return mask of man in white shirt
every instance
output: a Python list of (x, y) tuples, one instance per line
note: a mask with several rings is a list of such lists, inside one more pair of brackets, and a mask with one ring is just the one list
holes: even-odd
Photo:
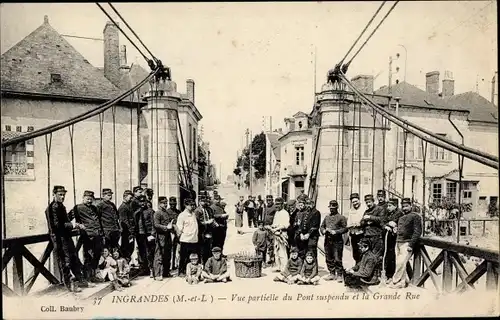
[(175, 230), (179, 238), (180, 248), (179, 276), (185, 276), (186, 268), (190, 254), (194, 253), (199, 255), (198, 240), (198, 223), (196, 215), (194, 213), (194, 208), (195, 204), (193, 200), (187, 197), (184, 202), (185, 210), (179, 214), (175, 228)]
[[(275, 215), (271, 226), (270, 227), (275, 237), (279, 237), (282, 239), (287, 239), (287, 231), (289, 226), (290, 220), (290, 216), (288, 212), (284, 209), (284, 200), (279, 197), (275, 199), (275, 203), (277, 211)], [(274, 242), (274, 251), (275, 261), (277, 269), (276, 271), (279, 272), (283, 271), (287, 263), (287, 254), (286, 245), (284, 241), (279, 241), (275, 239)]]
[(349, 210), (347, 225), (349, 230), (350, 242), (353, 258), (357, 264), (361, 258), (361, 254), (359, 250), (358, 243), (363, 236), (363, 231), (360, 225), (360, 221), (362, 220), (366, 207), (361, 203), (359, 193), (353, 193), (350, 195), (351, 207)]

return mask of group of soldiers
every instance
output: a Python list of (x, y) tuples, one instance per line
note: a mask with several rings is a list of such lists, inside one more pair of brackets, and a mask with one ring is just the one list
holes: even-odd
[[(82, 203), (75, 205), (68, 213), (64, 204), (65, 196), (67, 191), (64, 186), (56, 185), (53, 189), (53, 199), (46, 211), (49, 232), (64, 283), (71, 292), (81, 292), (80, 287), (87, 287), (104, 280), (96, 277), (96, 271), (104, 248), (119, 249), (121, 255), (130, 263), (137, 244), (138, 272), (142, 275), (148, 275), (158, 280), (171, 276), (170, 271), (179, 267), (179, 274), (184, 273), (190, 251), (186, 249), (186, 243), (182, 242), (183, 238), (182, 231), (177, 222), (178, 218), (181, 213), (177, 206), (177, 197), (158, 196), (158, 207), (156, 211), (152, 208), (153, 190), (136, 187), (123, 193), (123, 201), (118, 209), (112, 200), (114, 192), (108, 188), (102, 189), (102, 199), (95, 199), (93, 191), (84, 191)], [(212, 203), (205, 192), (200, 192), (199, 199), (200, 206), (194, 210), (196, 217), (196, 239), (188, 245), (206, 262), (213, 246), (224, 247), (227, 227), (227, 215), (224, 211), (220, 196), (216, 194)], [(83, 246), (83, 264), (81, 263), (72, 238), (77, 231)], [(184, 202), (194, 209), (194, 200), (188, 199)]]

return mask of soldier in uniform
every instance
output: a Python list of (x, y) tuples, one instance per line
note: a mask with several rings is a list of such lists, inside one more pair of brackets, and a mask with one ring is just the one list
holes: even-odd
[(159, 196), (158, 203), (159, 209), (154, 214), (154, 223), (153, 221), (156, 237), (156, 245), (154, 259), (154, 268), (153, 266), (155, 280), (161, 281), (165, 277), (170, 277), (170, 265), (172, 254), (171, 252), (172, 248), (172, 233), (174, 232), (173, 225), (176, 221), (176, 217), (172, 210), (167, 210), (168, 201), (166, 197)]
[(213, 212), (210, 207), (206, 193), (204, 194), (200, 193), (199, 198), (199, 205), (194, 212), (196, 216), (198, 223), (200, 232), (198, 233), (199, 253), (203, 264), (209, 259), (211, 254), (211, 250), (213, 246), (213, 233), (215, 225), (215, 221), (213, 216)]
[(361, 226), (364, 230), (364, 238), (371, 242), (371, 249), (376, 256), (381, 257), (383, 253), (382, 226), (383, 218), (380, 214), (383, 212), (378, 209), (374, 202), (373, 194), (367, 194), (364, 198), (367, 209), (366, 209), (361, 222)]
[(221, 203), (222, 198), (219, 194), (214, 197), (214, 203), (211, 207), (213, 214), (215, 222), (215, 226), (213, 230), (213, 247), (218, 247), (221, 249), (221, 253), (223, 256), (223, 250), (226, 238), (227, 232), (227, 222), (229, 215), (225, 212), (224, 208)]
[(96, 277), (96, 270), (98, 266), (103, 247), (103, 235), (104, 235), (101, 218), (97, 209), (93, 202), (95, 200), (93, 191), (86, 190), (83, 195), (83, 203), (76, 205), (69, 213), (70, 220), (73, 220), (80, 225), (80, 232), (83, 243), (85, 276), (88, 281), (93, 282), (103, 282)]
[(267, 258), (268, 256), (267, 265), (273, 265), (275, 261), (274, 248), (274, 237), (270, 229), (274, 221), (274, 217), (277, 211), (277, 209), (274, 203), (273, 196), (271, 195), (266, 195), (266, 207), (264, 208), (263, 215), (264, 227), (268, 230), (269, 234), (267, 246)]
[(144, 191), (144, 195), (146, 195), (148, 208), (152, 208), (152, 201), (154, 194), (154, 193), (153, 189), (149, 188), (146, 188)]
[(363, 237), (364, 230), (361, 226), (361, 221), (364, 214), (365, 209), (360, 201), (360, 197), (358, 193), (351, 193), (350, 198), (351, 204), (352, 206), (349, 211), (348, 221), (349, 239), (353, 258), (356, 264), (360, 261), (361, 257), (361, 253), (359, 249), (358, 243)]
[(385, 243), (384, 251), (385, 249), (384, 268), (386, 277), (388, 283), (391, 282), (396, 269), (396, 240), (397, 236), (396, 229), (399, 218), (404, 215), (402, 211), (398, 208), (399, 202), (397, 198), (391, 198), (387, 204), (387, 212), (388, 216), (385, 220), (384, 230), (384, 245)]
[(123, 195), (123, 201), (118, 209), (119, 217), (121, 228), (121, 253), (122, 257), (126, 259), (128, 263), (130, 263), (132, 254), (134, 250), (135, 244), (135, 221), (134, 212), (132, 209), (132, 202), (133, 194), (131, 190), (126, 190)]
[(380, 215), (381, 217), (385, 217), (387, 214), (387, 209), (386, 194), (385, 190), (381, 190), (383, 189), (377, 191), (377, 209), (381, 211)]
[(301, 197), (301, 202), (302, 204), (299, 208), (300, 212), (296, 215), (298, 228), (295, 238), (296, 244), (299, 250), (299, 255), (301, 259), (305, 259), (306, 253), (310, 251), (313, 253), (315, 259), (317, 259), (317, 248), (319, 237), (319, 230), (321, 222), (321, 215), (319, 211), (315, 209), (313, 203), (309, 202), (307, 208), (304, 202)]
[(118, 248), (119, 241), (120, 237), (120, 229), (119, 216), (118, 211), (115, 204), (111, 201), (113, 194), (112, 190), (108, 188), (104, 188), (102, 191), (103, 196), (103, 200), (98, 203), (96, 207), (101, 218), (104, 234), (104, 244), (111, 252), (114, 248)]
[[(82, 275), (81, 264), (71, 234), (73, 229), (73, 225), (70, 221), (65, 207), (63, 203), (65, 199), (66, 191), (64, 186), (55, 185), (53, 189), (53, 200), (49, 205), (45, 212), (49, 231), (50, 239), (53, 245), (55, 254), (62, 276), (63, 284), (72, 292), (81, 292), (81, 290), (70, 276), (72, 271), (75, 279), (85, 285), (87, 284)], [(84, 227), (77, 223), (75, 225), (77, 229)]]
[(134, 212), (136, 227), (136, 237), (138, 245), (138, 257), (141, 270), (141, 274), (145, 275), (149, 274), (153, 278), (153, 262), (155, 246), (155, 240), (153, 224), (153, 219), (154, 211), (148, 207), (148, 201), (146, 196), (142, 195), (137, 198), (137, 200), (141, 206)]
[(135, 212), (141, 207), (140, 202), (138, 199), (141, 195), (142, 196), (144, 191), (142, 187), (138, 186), (137, 186), (133, 188), (133, 195), (134, 195), (132, 199), (131, 206), (132, 211)]
[[(173, 239), (172, 240), (172, 250), (171, 265), (171, 269), (173, 270), (177, 269), (177, 267), (176, 263), (179, 255), (178, 253), (179, 243), (179, 239), (176, 233), (174, 231), (172, 234)], [(174, 222), (172, 223), (176, 224), (180, 211), (177, 207), (177, 198), (173, 196), (172, 195), (169, 199), (169, 209), (167, 209), (167, 211), (170, 215), (174, 217)]]

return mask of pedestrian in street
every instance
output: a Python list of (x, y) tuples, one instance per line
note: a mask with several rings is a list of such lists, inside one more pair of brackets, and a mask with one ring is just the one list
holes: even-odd
[(205, 195), (199, 195), (199, 206), (195, 210), (195, 214), (197, 218), (200, 232), (198, 236), (199, 238), (199, 246), (198, 248), (201, 261), (202, 264), (207, 261), (211, 254), (211, 250), (213, 246), (213, 235), (214, 229), (216, 225), (214, 218), (214, 214), (210, 206), (209, 198)]
[(115, 205), (112, 201), (113, 193), (112, 189), (108, 188), (104, 188), (102, 191), (103, 198), (102, 201), (98, 202), (96, 206), (97, 207), (99, 216), (101, 217), (104, 234), (104, 246), (108, 247), (111, 250), (118, 247), (121, 233), (120, 231), (120, 227), (118, 210)]
[(277, 209), (274, 203), (273, 196), (268, 194), (266, 197), (266, 206), (264, 209), (263, 217), (264, 225), (269, 234), (267, 248), (267, 256), (266, 261), (269, 267), (275, 264), (274, 248), (274, 236), (271, 230), (270, 231), (270, 226), (272, 226)]
[(274, 239), (274, 253), (276, 268), (276, 272), (281, 272), (286, 265), (287, 261), (287, 247), (288, 243), (287, 238), (287, 230), (289, 223), (289, 214), (284, 208), (284, 201), (281, 197), (275, 198), (275, 205), (277, 211), (275, 215), (271, 226), (270, 226)]
[(156, 238), (156, 243), (153, 268), (154, 272), (154, 279), (160, 281), (164, 278), (170, 277), (170, 266), (172, 255), (172, 233), (175, 232), (173, 228), (174, 221), (176, 217), (167, 210), (168, 201), (166, 197), (160, 196), (158, 199), (158, 203), (159, 209), (154, 214), (154, 218), (153, 222)]
[(373, 252), (370, 247), (371, 243), (368, 239), (361, 239), (358, 244), (359, 248), (360, 248), (361, 258), (360, 262), (356, 264), (353, 268), (345, 270), (344, 279), (345, 286), (352, 289), (359, 290), (370, 285), (376, 285), (379, 283), (377, 275), (375, 271), (378, 261), (378, 257)]
[[(55, 255), (54, 256), (58, 264), (60, 272), (62, 273), (62, 278), (63, 283), (70, 292), (80, 292), (82, 291), (72, 279), (71, 272), (74, 274), (75, 280), (83, 286), (89, 285), (84, 278), (82, 272), (82, 265), (79, 259), (72, 237), (73, 225), (68, 217), (66, 209), (63, 203), (67, 192), (64, 186), (56, 185), (52, 189), (53, 199), (45, 211), (50, 239), (53, 245)], [(84, 226), (77, 223), (74, 224), (77, 229), (84, 228)]]
[(257, 196), (256, 205), (256, 215), (255, 219), (258, 221), (259, 220), (263, 220), (263, 216), (265, 205), (265, 203), (261, 195), (259, 195)]
[(177, 222), (174, 228), (179, 238), (180, 248), (179, 276), (186, 276), (186, 268), (190, 255), (194, 254), (198, 256), (199, 252), (198, 245), (198, 240), (199, 226), (197, 218), (194, 212), (195, 205), (194, 200), (188, 198), (184, 200), (184, 211), (180, 213), (177, 219)]
[(387, 204), (387, 212), (388, 216), (385, 222), (383, 233), (384, 237), (384, 254), (383, 259), (385, 275), (387, 283), (391, 283), (396, 267), (396, 239), (397, 237), (396, 228), (400, 217), (403, 216), (403, 212), (397, 207), (399, 202), (397, 198), (391, 198)]
[(122, 257), (126, 259), (129, 264), (135, 247), (135, 227), (136, 229), (134, 213), (132, 209), (132, 203), (133, 193), (129, 190), (125, 190), (123, 194), (123, 201), (118, 209), (119, 217), (121, 228), (121, 253)]
[(324, 243), (325, 258), (329, 274), (324, 280), (336, 280), (342, 283), (343, 271), (343, 261), (342, 263), (343, 256), (344, 240), (343, 236), (347, 231), (347, 220), (345, 216), (338, 213), (338, 204), (336, 200), (331, 200), (329, 204), (330, 215), (325, 216), (320, 228), (321, 234), (325, 236)]
[(315, 259), (317, 259), (317, 248), (319, 237), (319, 230), (321, 222), (321, 215), (319, 211), (314, 208), (312, 203), (308, 201), (308, 206), (306, 209), (306, 205), (301, 199), (301, 205), (299, 213), (297, 214), (298, 224), (298, 231), (295, 238), (296, 243), (299, 250), (299, 255), (301, 259), (305, 259), (305, 256), (308, 251), (313, 252)]
[(256, 221), (255, 216), (256, 204), (252, 196), (250, 195), (249, 194), (248, 199), (245, 203), (245, 210), (247, 214), (247, 218), (248, 226), (249, 228), (256, 227)]
[(211, 207), (213, 214), (215, 223), (215, 227), (213, 229), (213, 247), (219, 247), (223, 251), (227, 233), (227, 223), (229, 215), (225, 211), (222, 202), (222, 198), (219, 194), (214, 197), (214, 203)]
[(369, 194), (364, 197), (366, 206), (367, 208), (365, 212), (361, 221), (361, 225), (364, 229), (364, 238), (371, 242), (371, 249), (375, 255), (381, 259), (383, 254), (382, 226), (382, 221), (383, 217), (379, 215), (382, 213), (377, 207), (374, 202), (373, 194)]
[(147, 198), (143, 194), (137, 198), (140, 206), (134, 213), (136, 225), (136, 237), (138, 245), (138, 251), (139, 263), (142, 275), (149, 275), (153, 279), (153, 263), (155, 247), (155, 231), (153, 227), (153, 221), (154, 211), (149, 207)]
[(77, 204), (69, 213), (70, 220), (73, 220), (80, 225), (80, 236), (83, 242), (85, 278), (90, 282), (103, 282), (96, 277), (96, 272), (103, 247), (103, 235), (104, 235), (101, 218), (98, 213), (97, 207), (93, 204), (94, 200), (94, 192), (86, 190), (83, 194), (83, 199), (81, 204)]
[[(265, 229), (263, 221), (258, 221), (258, 229), (254, 231), (252, 238), (252, 242), (255, 248), (256, 256), (260, 258), (265, 262), (266, 255), (267, 251), (267, 247), (269, 240), (268, 241), (269, 234), (268, 230)], [(263, 267), (263, 268), (267, 267), (267, 266), (264, 262)]]
[(243, 214), (245, 210), (245, 203), (244, 196), (240, 196), (239, 198), (239, 202), (235, 204), (235, 226), (238, 230), (242, 228), (243, 226)]
[(418, 240), (422, 234), (422, 217), (417, 213), (412, 211), (412, 206), (411, 199), (407, 198), (402, 198), (402, 208), (403, 216), (400, 217), (397, 224), (396, 265), (396, 270), (393, 276), (393, 280), (389, 287), (397, 289), (407, 287), (409, 280), (406, 270), (406, 265), (413, 254), (413, 251)]
[[(172, 250), (171, 265), (171, 269), (174, 270), (178, 268), (179, 252), (179, 239), (176, 233), (172, 231)], [(177, 221), (177, 219), (180, 213), (180, 211), (177, 207), (177, 198), (173, 196), (172, 195), (169, 199), (169, 209), (167, 209), (167, 211), (170, 215), (174, 217), (173, 224), (175, 225)]]
[(361, 225), (361, 221), (363, 217), (364, 213), (366, 209), (362, 204), (358, 193), (352, 193), (350, 196), (351, 206), (348, 217), (347, 224), (349, 232), (349, 241), (352, 253), (353, 258), (356, 264), (361, 260), (361, 254), (359, 250), (358, 242), (363, 238), (364, 231)]

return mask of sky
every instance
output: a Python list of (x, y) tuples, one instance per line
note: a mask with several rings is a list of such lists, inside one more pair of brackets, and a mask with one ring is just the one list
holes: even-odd
[[(245, 146), (244, 133), (247, 127), (255, 134), (263, 130), (264, 118), (268, 127), (271, 116), (273, 129), (284, 127), (283, 119), (299, 111), (311, 112), (315, 87), (318, 92), (326, 79), (326, 74), (345, 54), (382, 2), (264, 2), (260, 3), (120, 3), (113, 4), (151, 51), (169, 67), (180, 92), (185, 92), (187, 78), (195, 80), (196, 105), (202, 115), (203, 139), (210, 142), (212, 161), (222, 172), (222, 180), (234, 170), (237, 150)], [(441, 80), (446, 70), (451, 71), (455, 80), (455, 94), (475, 90), (490, 101), (492, 76), (497, 69), (497, 10), (495, 1), (454, 1), (404, 2), (399, 3), (350, 66), (348, 78), (361, 74), (375, 75), (375, 89), (388, 84), (389, 57), (400, 53), (400, 58), (393, 63), (393, 73), (398, 66), (400, 71), (393, 75), (393, 80), (404, 80), (425, 90), (425, 73), (436, 70), (441, 72)], [(101, 38), (107, 18), (94, 3), (59, 4), (55, 3), (1, 4), (0, 8), (0, 43), (2, 54), (42, 24), (44, 15), (49, 16), (49, 23), (61, 34)], [(95, 67), (103, 66), (103, 43), (99, 41), (65, 38)], [(145, 62), (124, 36), (119, 43), (127, 45), (128, 62), (139, 63), (149, 70)], [(389, 1), (373, 24), (377, 24), (393, 2)], [(113, 18), (118, 18), (107, 5), (103, 5)]]

